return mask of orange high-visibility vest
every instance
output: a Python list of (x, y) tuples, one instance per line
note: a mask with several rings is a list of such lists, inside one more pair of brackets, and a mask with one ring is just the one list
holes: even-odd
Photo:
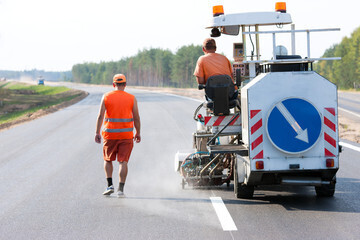
[(126, 92), (118, 90), (110, 92), (104, 95), (104, 102), (106, 110), (105, 115), (104, 123), (104, 127), (102, 133), (103, 139), (133, 139), (133, 129), (134, 125), (133, 116), (134, 96)]

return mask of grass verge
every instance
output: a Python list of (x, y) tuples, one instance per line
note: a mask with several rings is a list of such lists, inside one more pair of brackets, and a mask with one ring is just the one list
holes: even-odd
[(57, 87), (48, 86), (38, 85), (33, 85), (15, 84), (12, 84), (5, 88), (11, 90), (12, 90), (33, 92), (34, 94), (41, 95), (52, 95), (62, 93), (70, 90), (69, 88), (61, 86)]
[(3, 83), (0, 83), (0, 129), (6, 128), (15, 124), (31, 120), (75, 103), (87, 96), (87, 93), (79, 90), (70, 89), (66, 87), (57, 87), (47, 86), (29, 85), (22, 83), (7, 82)]

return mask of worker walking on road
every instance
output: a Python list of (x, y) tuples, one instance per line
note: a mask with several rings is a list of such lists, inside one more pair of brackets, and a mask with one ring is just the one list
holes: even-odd
[[(103, 146), (104, 168), (108, 186), (103, 194), (104, 195), (109, 195), (113, 193), (114, 189), (112, 179), (113, 166), (112, 162), (117, 159), (119, 163), (119, 187), (117, 193), (118, 197), (124, 197), (124, 187), (128, 171), (128, 161), (133, 148), (133, 141), (139, 142), (141, 141), (140, 130), (140, 119), (136, 97), (124, 91), (126, 86), (126, 77), (122, 74), (116, 74), (113, 78), (113, 86), (115, 90), (104, 95), (101, 101), (100, 110), (97, 119), (95, 141), (97, 143), (101, 143), (101, 137), (100, 132), (103, 121), (104, 121), (104, 127), (102, 132), (102, 136), (104, 140)], [(134, 137), (133, 130), (134, 126), (136, 131)]]

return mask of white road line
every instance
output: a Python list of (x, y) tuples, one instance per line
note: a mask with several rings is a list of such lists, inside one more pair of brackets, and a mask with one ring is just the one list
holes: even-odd
[(210, 199), (217, 215), (222, 227), (224, 231), (237, 231), (237, 228), (233, 220), (224, 203), (221, 198), (222, 197), (210, 197)]
[(182, 98), (188, 100), (197, 101), (195, 102), (203, 103), (205, 100), (205, 96), (203, 101), (201, 101), (201, 100), (190, 97), (188, 97), (180, 95), (170, 93), (162, 92), (153, 91), (144, 89), (136, 89), (135, 87), (135, 90), (146, 91), (153, 93), (156, 92), (154, 93), (165, 95), (177, 97)]
[(349, 113), (355, 116), (360, 118), (360, 115), (351, 111), (345, 109), (340, 107), (338, 107), (339, 110)]
[(349, 148), (356, 151), (360, 152), (360, 147), (355, 146), (344, 142), (339, 142), (340, 145), (344, 147)]
[(203, 101), (202, 101), (198, 99), (193, 98), (179, 95), (168, 93), (160, 93), (166, 95), (173, 96), (181, 98), (188, 100), (196, 101), (197, 102), (201, 103), (205, 101), (205, 96)]

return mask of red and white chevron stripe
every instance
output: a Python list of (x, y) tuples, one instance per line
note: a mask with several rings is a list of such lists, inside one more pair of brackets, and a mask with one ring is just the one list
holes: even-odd
[(261, 110), (250, 110), (250, 120), (249, 124), (250, 128), (250, 151), (249, 155), (250, 159), (261, 159), (264, 157), (263, 148), (263, 127), (262, 114)]
[(337, 156), (338, 152), (338, 148), (336, 138), (337, 140), (337, 124), (337, 119), (336, 115), (335, 108), (325, 108), (324, 111), (324, 153), (326, 157), (333, 157)]
[[(234, 115), (229, 115), (231, 116), (205, 116), (204, 118), (204, 122), (205, 126), (223, 126), (227, 124), (231, 120)], [(240, 126), (241, 124), (241, 119), (238, 115), (236, 118), (229, 126)]]

